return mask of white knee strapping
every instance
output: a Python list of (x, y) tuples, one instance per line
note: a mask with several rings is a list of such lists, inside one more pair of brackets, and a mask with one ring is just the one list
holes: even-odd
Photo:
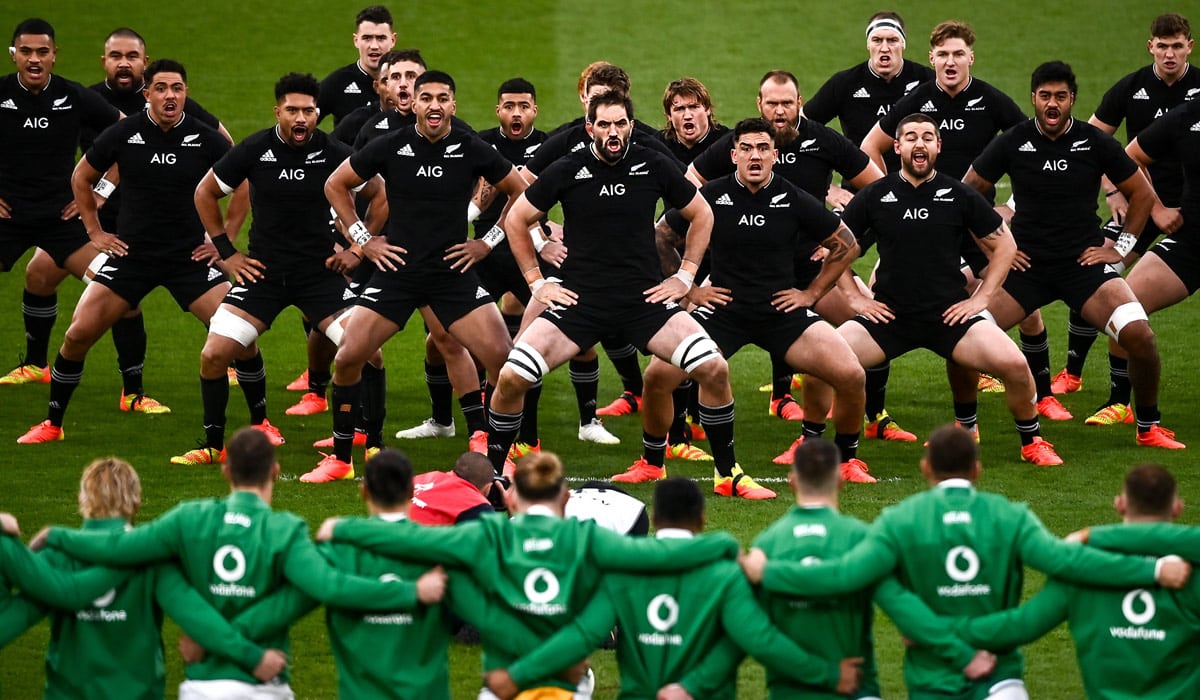
[(84, 279), (85, 283), (89, 283), (95, 276), (109, 259), (108, 253), (99, 253), (92, 259), (87, 268), (84, 275)]
[(340, 347), (345, 331), (345, 323), (347, 322), (352, 309), (347, 309), (331, 321), (325, 329), (324, 334), (336, 347)]
[(721, 357), (721, 353), (715, 342), (705, 332), (698, 332), (687, 337), (676, 347), (671, 356), (671, 363), (689, 374), (702, 364), (708, 361)]
[(1105, 331), (1114, 341), (1118, 341), (1121, 330), (1130, 323), (1142, 320), (1149, 320), (1145, 310), (1139, 302), (1134, 301), (1123, 304), (1114, 309), (1105, 326)]
[(540, 382), (549, 369), (545, 359), (537, 349), (527, 343), (518, 341), (511, 350), (506, 362), (518, 375), (527, 381), (535, 384)]
[(990, 688), (987, 700), (1029, 700), (1029, 695), (1024, 682), (1020, 679), (1007, 679), (997, 683)]
[(248, 347), (258, 338), (259, 332), (250, 322), (236, 315), (224, 307), (219, 307), (212, 317), (209, 323), (209, 332), (220, 336), (229, 338), (239, 343), (244, 347)]

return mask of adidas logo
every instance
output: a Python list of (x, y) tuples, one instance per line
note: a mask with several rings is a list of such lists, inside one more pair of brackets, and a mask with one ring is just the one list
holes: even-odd
[(381, 130), (385, 130), (389, 128), (388, 119), (386, 118), (376, 124), (374, 128)]
[(968, 101), (966, 107), (973, 107), (980, 103), (984, 99), (982, 96)]
[(128, 144), (144, 144), (145, 142), (139, 131), (126, 140)]
[(570, 152), (574, 153), (582, 149), (587, 145), (586, 142), (580, 142), (573, 147)]
[(343, 291), (342, 300), (347, 301), (354, 299), (356, 295), (351, 289), (348, 288)]
[(217, 267), (212, 267), (208, 269), (207, 277), (207, 281), (211, 282), (223, 276), (223, 274)]
[(735, 205), (730, 197), (727, 193), (721, 195), (714, 203), (718, 205), (729, 206)]
[(481, 286), (478, 286), (475, 295), (475, 299), (480, 299), (488, 297), (488, 291)]
[(860, 87), (857, 91), (853, 93), (852, 97), (857, 98), (870, 98), (870, 94), (865, 87)]
[(1141, 88), (1133, 95), (1132, 99), (1137, 100), (1149, 100), (1150, 98), (1144, 88)]
[(260, 157), (259, 162), (276, 162), (276, 158), (271, 150), (266, 151), (268, 152), (263, 153)]
[(344, 94), (361, 94), (361, 90), (356, 83), (351, 83), (346, 86), (344, 90)]
[(528, 157), (532, 156), (535, 151), (539, 148), (541, 144), (535, 144), (527, 148), (524, 153), (525, 156)]
[(920, 109), (921, 112), (936, 112), (937, 108), (936, 107), (931, 100), (925, 103)]
[(906, 84), (905, 89), (905, 95), (912, 90), (920, 84), (920, 81), (913, 81)]
[(411, 157), (415, 157), (415, 155), (411, 146), (411, 145), (406, 143), (397, 151), (397, 155)]
[(12, 99), (7, 99), (0, 103), (0, 108), (5, 109), (17, 110), (18, 109), (15, 103)]
[(1197, 122), (1190, 127), (1190, 131), (1196, 132), (1200, 132), (1200, 122)]
[(1027, 141), (1018, 148), (1018, 152), (1036, 152), (1036, 148), (1032, 144), (1031, 142)]
[(590, 179), (593, 177), (589, 170), (585, 166), (580, 169), (576, 174), (574, 178), (576, 180), (581, 180)]
[(880, 199), (880, 202), (887, 203), (893, 203), (899, 201), (891, 190)]

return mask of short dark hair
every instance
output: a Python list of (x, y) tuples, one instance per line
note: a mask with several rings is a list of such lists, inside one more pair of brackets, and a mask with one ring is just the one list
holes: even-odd
[(180, 62), (170, 59), (163, 58), (154, 61), (145, 69), (143, 81), (147, 86), (151, 84), (154, 78), (158, 73), (167, 72), (178, 72), (186, 85), (187, 79), (187, 75), (185, 67)]
[(736, 144), (742, 135), (753, 133), (766, 133), (774, 143), (776, 136), (775, 130), (771, 124), (766, 120), (760, 117), (742, 119), (735, 126), (733, 132), (733, 143)]
[(628, 93), (617, 90), (608, 90), (598, 95), (591, 100), (588, 105), (587, 116), (587, 122), (590, 123), (594, 122), (598, 108), (601, 106), (614, 106), (619, 105), (624, 107), (627, 113), (627, 117), (631, 122), (634, 118), (633, 102)]
[(383, 507), (397, 507), (411, 498), (413, 485), (413, 467), (406, 455), (398, 450), (386, 447), (365, 463), (364, 475), (364, 485), (371, 500)]
[(932, 432), (926, 447), (926, 459), (935, 476), (946, 477), (967, 477), (978, 462), (979, 452), (978, 446), (973, 435), (965, 429), (952, 424), (939, 427)]
[(121, 27), (112, 31), (106, 38), (106, 42), (112, 39), (133, 39), (141, 43), (144, 48), (146, 43), (143, 37), (136, 31), (128, 27)]
[(1077, 94), (1077, 84), (1076, 77), (1070, 65), (1058, 60), (1043, 63), (1034, 70), (1031, 77), (1031, 92), (1036, 92), (1041, 85), (1052, 83), (1063, 82), (1067, 84), (1071, 95)]
[(15, 46), (17, 38), (22, 35), (48, 35), (52, 42), (55, 41), (55, 31), (52, 25), (48, 22), (40, 18), (30, 18), (23, 21), (17, 25), (13, 33), (10, 46)]
[(292, 72), (282, 76), (275, 85), (274, 90), (276, 101), (282, 101), (287, 94), (302, 94), (311, 96), (316, 99), (319, 93), (319, 83), (313, 74)]
[(499, 87), (497, 93), (498, 102), (503, 94), (529, 94), (536, 103), (536, 90), (533, 84), (522, 77), (514, 77), (502, 83)]
[(375, 5), (364, 8), (356, 15), (355, 22), (355, 26), (356, 30), (362, 23), (367, 22), (378, 24), (382, 24), (393, 25), (393, 17), (390, 11), (386, 6), (380, 5)]
[(461, 455), (456, 462), (452, 472), (481, 490), (488, 484), (492, 482), (495, 476), (495, 471), (486, 455), (475, 452), (466, 452)]
[(513, 477), (513, 482), (517, 495), (528, 501), (549, 501), (561, 495), (565, 487), (565, 475), (562, 463), (557, 455), (549, 451), (538, 453), (531, 453), (517, 462)]
[(819, 491), (836, 490), (841, 476), (840, 466), (842, 459), (840, 450), (836, 444), (829, 440), (808, 437), (795, 449), (792, 467), (799, 484), (810, 490)]
[(878, 11), (871, 16), (868, 21), (868, 25), (877, 20), (882, 19), (894, 21), (903, 31), (905, 28), (905, 24), (901, 16), (896, 12), (888, 10), (889, 11)]
[(899, 140), (905, 126), (914, 123), (924, 123), (931, 124), (934, 129), (935, 135), (940, 141), (940, 131), (936, 121), (924, 113), (916, 112), (901, 119), (896, 128), (894, 135), (895, 140)]
[(1162, 466), (1157, 464), (1144, 464), (1133, 468), (1127, 475), (1124, 481), (1124, 492), (1128, 509), (1137, 515), (1169, 516), (1176, 498), (1176, 481), (1172, 474)]
[(1182, 35), (1191, 40), (1191, 31), (1189, 21), (1183, 16), (1177, 13), (1168, 13), (1159, 16), (1154, 19), (1151, 25), (1150, 30), (1151, 37), (1170, 37)]
[(451, 93), (456, 93), (456, 85), (453, 78), (449, 74), (442, 71), (434, 70), (427, 70), (414, 81), (414, 93), (423, 85), (429, 83), (439, 83), (447, 85), (450, 89)]
[(705, 508), (704, 494), (695, 481), (685, 477), (671, 477), (657, 483), (653, 498), (654, 521), (657, 528), (671, 527), (698, 528), (702, 525)]
[(764, 74), (760, 80), (758, 90), (760, 97), (762, 85), (769, 81), (779, 84), (783, 84), (790, 83), (795, 86), (798, 94), (800, 90), (798, 78), (792, 73), (785, 70), (771, 70)]
[(611, 64), (603, 64), (588, 74), (584, 87), (585, 94), (593, 85), (599, 85), (628, 94), (631, 89), (631, 83), (627, 72), (618, 66)]
[(416, 63), (426, 70), (427, 66), (418, 48), (407, 48), (387, 52), (380, 58), (380, 64), (386, 64), (391, 65), (397, 62), (406, 61)]
[(233, 486), (262, 486), (271, 480), (272, 469), (276, 463), (275, 448), (265, 434), (248, 426), (237, 431), (226, 444), (226, 463), (228, 467), (230, 480)]

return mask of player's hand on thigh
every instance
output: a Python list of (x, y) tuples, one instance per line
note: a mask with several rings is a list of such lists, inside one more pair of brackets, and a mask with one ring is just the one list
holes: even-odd
[(1156, 205), (1152, 208), (1151, 217), (1155, 225), (1166, 234), (1173, 234), (1183, 225), (1183, 219), (1180, 208), (1165, 207)]
[(732, 299), (731, 290), (726, 288), (711, 286), (698, 286), (692, 288), (686, 296), (687, 300), (696, 306), (712, 309), (716, 306), (726, 306)]
[(360, 256), (349, 249), (345, 249), (330, 256), (325, 260), (325, 267), (340, 274), (347, 275), (354, 271), (358, 266), (361, 261)]
[(68, 221), (76, 218), (79, 216), (78, 207), (75, 201), (71, 200), (67, 205), (65, 205), (61, 211), (60, 216), (61, 220)]
[(206, 239), (203, 243), (197, 246), (191, 253), (191, 260), (195, 262), (201, 262), (211, 267), (213, 265), (220, 262), (220, 256), (212, 242)]
[(804, 308), (810, 308), (815, 304), (818, 299), (815, 294), (807, 290), (800, 290), (793, 288), (776, 292), (773, 296), (773, 305), (778, 311), (789, 312)]
[(860, 295), (853, 297), (848, 296), (851, 308), (856, 314), (876, 323), (886, 324), (895, 318), (894, 312), (883, 302)]
[(380, 270), (393, 271), (406, 264), (402, 256), (408, 252), (405, 248), (389, 244), (385, 236), (374, 236), (362, 246), (364, 256), (373, 262)]
[(1105, 246), (1092, 246), (1085, 249), (1078, 259), (1078, 262), (1082, 265), (1112, 264), (1122, 261), (1122, 254), (1115, 247)]
[(453, 261), (450, 268), (464, 272), (487, 257), (492, 249), (483, 240), (475, 239), (453, 245), (446, 249), (446, 254), (442, 260), (447, 261)]
[(1022, 250), (1018, 249), (1014, 257), (1011, 267), (1012, 270), (1024, 271), (1030, 269), (1031, 265), (1030, 257)]
[(107, 254), (111, 256), (122, 257), (128, 253), (128, 244), (123, 241), (116, 235), (101, 230), (94, 233), (90, 232), (88, 234), (91, 244), (98, 252)]
[(239, 251), (225, 260), (217, 263), (220, 268), (228, 275), (232, 276), (237, 284), (247, 284), (256, 282), (263, 278), (265, 266), (261, 261), (247, 256)]
[(574, 291), (564, 288), (556, 281), (546, 280), (532, 292), (532, 298), (544, 305), (551, 308), (562, 306), (570, 306), (577, 303), (578, 295)]
[(967, 299), (956, 303), (949, 307), (942, 315), (945, 325), (952, 326), (961, 324), (985, 310), (990, 302), (990, 296), (977, 291), (974, 295)]

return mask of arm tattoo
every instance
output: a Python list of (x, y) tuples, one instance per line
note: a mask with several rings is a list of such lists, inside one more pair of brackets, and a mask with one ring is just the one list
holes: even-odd
[(661, 267), (664, 277), (672, 276), (679, 268), (681, 261), (678, 249), (684, 242), (684, 238), (676, 233), (663, 219), (656, 224), (656, 245), (660, 259)]
[(843, 224), (829, 237), (820, 244), (829, 250), (826, 260), (833, 263), (837, 263), (842, 261), (849, 257), (856, 246), (856, 240), (854, 236), (847, 227)]

